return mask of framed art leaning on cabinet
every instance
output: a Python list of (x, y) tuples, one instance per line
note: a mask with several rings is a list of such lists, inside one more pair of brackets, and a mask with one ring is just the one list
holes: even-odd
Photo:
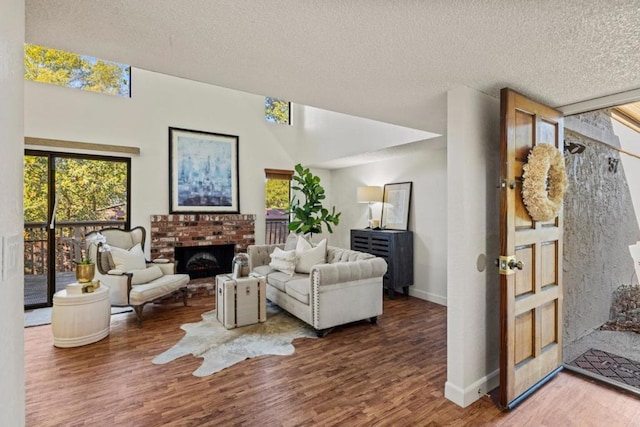
[(408, 230), (409, 215), (412, 189), (412, 182), (404, 182), (400, 183), (384, 184), (382, 214), (382, 229), (404, 230)]

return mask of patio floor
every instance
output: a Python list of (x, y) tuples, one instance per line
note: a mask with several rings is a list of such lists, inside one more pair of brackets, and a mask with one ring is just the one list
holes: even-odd
[[(47, 276), (43, 274), (41, 275), (24, 275), (24, 306), (47, 304)], [(56, 292), (65, 288), (69, 284), (76, 282), (75, 272), (56, 272)]]

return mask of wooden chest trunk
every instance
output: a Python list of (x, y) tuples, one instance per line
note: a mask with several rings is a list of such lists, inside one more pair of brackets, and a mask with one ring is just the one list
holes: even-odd
[(217, 319), (228, 329), (234, 328), (266, 321), (266, 280), (263, 276), (249, 277), (243, 277), (234, 279), (229, 275), (218, 275), (216, 278), (216, 301)]

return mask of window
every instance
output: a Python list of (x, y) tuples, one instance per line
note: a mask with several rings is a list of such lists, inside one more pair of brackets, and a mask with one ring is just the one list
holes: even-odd
[(35, 45), (25, 44), (24, 66), (25, 70), (24, 75), (25, 80), (52, 84), (118, 96), (130, 97), (130, 66), (55, 49)]
[(265, 241), (266, 244), (273, 244), (284, 243), (288, 235), (290, 191), (290, 182), (294, 172), (290, 170), (265, 169), (266, 180), (265, 185), (265, 222), (266, 226)]
[(269, 97), (265, 97), (265, 117), (266, 121), (273, 123), (284, 124), (291, 125), (290, 108), (290, 102), (276, 99)]

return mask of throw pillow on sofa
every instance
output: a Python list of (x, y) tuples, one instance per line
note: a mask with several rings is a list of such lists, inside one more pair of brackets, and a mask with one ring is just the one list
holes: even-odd
[(270, 253), (271, 261), (269, 266), (274, 269), (278, 270), (287, 274), (291, 275), (295, 272), (296, 264), (297, 259), (295, 250), (286, 251), (276, 247), (271, 255)]
[(297, 242), (295, 253), (297, 257), (297, 261), (295, 271), (299, 273), (304, 273), (308, 274), (314, 265), (326, 263), (327, 240), (323, 239), (318, 245), (314, 247), (306, 240), (300, 237)]
[(292, 231), (291, 230), (285, 242), (284, 249), (286, 251), (295, 250), (297, 245), (297, 241), (301, 238), (310, 242), (310, 235), (306, 234), (306, 235), (297, 234)]

